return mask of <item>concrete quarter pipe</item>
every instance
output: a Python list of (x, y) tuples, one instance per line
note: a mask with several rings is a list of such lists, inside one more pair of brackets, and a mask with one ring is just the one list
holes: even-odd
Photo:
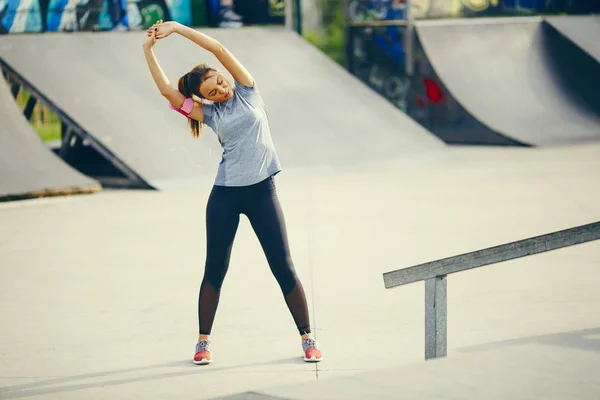
[(563, 35), (573, 42), (597, 61), (600, 62), (600, 16), (566, 16), (562, 17), (546, 17), (545, 21)]
[(547, 42), (541, 18), (496, 18), (490, 19), (435, 21), (424, 21), (417, 24), (418, 35), (425, 52), (436, 73), (459, 103), (473, 116), (494, 131), (525, 144), (540, 146), (567, 144), (596, 140), (600, 140), (600, 116), (591, 109), (578, 102), (565, 84), (565, 79), (551, 65), (552, 61), (546, 50)]
[(99, 183), (79, 173), (46, 148), (23, 115), (16, 103), (5, 80), (0, 77), (0, 201), (57, 194), (82, 193), (99, 191), (101, 187)]
[[(213, 179), (222, 155), (214, 133), (206, 126), (201, 140), (194, 140), (189, 133), (185, 119), (169, 109), (155, 87), (146, 65), (141, 47), (145, 32), (103, 33), (92, 33), (9, 36), (3, 39), (0, 54), (7, 64), (67, 114), (121, 161), (152, 186), (159, 189), (191, 184), (203, 177)], [(443, 142), (393, 106), (292, 31), (276, 28), (246, 28), (239, 30), (205, 30), (230, 49), (254, 76), (267, 106), (274, 141), (284, 168), (335, 168), (409, 157), (443, 149)], [(178, 78), (199, 63), (207, 62), (221, 68), (214, 57), (183, 37), (173, 35), (156, 44), (154, 52), (174, 87)]]

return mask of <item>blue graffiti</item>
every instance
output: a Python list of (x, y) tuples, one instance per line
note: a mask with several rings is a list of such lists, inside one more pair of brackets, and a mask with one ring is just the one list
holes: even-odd
[(12, 0), (4, 1), (0, 0), (0, 33), (9, 33), (13, 27), (17, 27), (17, 32), (40, 32), (42, 29), (42, 21), (40, 11), (39, 0)]
[(157, 19), (174, 20), (188, 26), (192, 24), (191, 5), (191, 0), (0, 0), (0, 33), (12, 33), (58, 31), (88, 31), (144, 29)]
[(78, 31), (101, 30), (109, 30), (119, 28), (127, 29), (129, 25), (126, 12), (127, 8), (126, 0), (79, 0), (75, 2), (72, 0), (50, 0), (49, 11), (48, 9), (47, 31)]
[(396, 27), (386, 27), (384, 28), (378, 28), (373, 37), (375, 44), (382, 50), (389, 55), (396, 65), (403, 66), (405, 62), (405, 53), (402, 35), (404, 29)]

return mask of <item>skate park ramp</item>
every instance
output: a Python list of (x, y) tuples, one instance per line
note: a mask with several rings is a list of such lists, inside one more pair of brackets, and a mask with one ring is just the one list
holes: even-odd
[[(29, 82), (145, 181), (157, 189), (192, 184), (202, 178), (214, 179), (222, 151), (214, 135), (207, 126), (199, 141), (191, 137), (184, 117), (170, 110), (156, 88), (148, 70), (141, 46), (145, 38), (145, 32), (112, 32), (108, 34), (91, 33), (9, 36), (2, 39), (1, 52), (4, 62), (14, 71)], [(325, 168), (350, 167), (412, 157), (443, 150), (445, 145), (437, 138), (293, 32), (280, 28), (245, 28), (240, 30), (203, 30), (222, 42), (252, 73), (267, 105), (273, 138), (284, 168)], [(156, 43), (155, 54), (174, 87), (178, 78), (200, 63), (207, 62), (220, 67), (215, 57), (181, 36), (173, 35)]]
[(81, 174), (52, 153), (42, 142), (22, 113), (11, 94), (7, 82), (2, 78), (0, 82), (0, 153), (0, 201), (60, 194), (87, 193), (99, 191), (101, 187), (99, 183)]
[(572, 16), (546, 17), (545, 21), (551, 26), (582, 49), (597, 61), (600, 62), (600, 16), (589, 15), (591, 16)]
[[(600, 117), (593, 104), (598, 98), (589, 82), (593, 81), (597, 67), (583, 61), (567, 60), (565, 46), (555, 47), (556, 40), (542, 22), (541, 18), (502, 18), (467, 20), (423, 21), (416, 24), (418, 37), (431, 64), (436, 73), (454, 97), (471, 115), (494, 131), (524, 144), (539, 146), (561, 145), (600, 140)], [(578, 56), (569, 52), (569, 58)], [(579, 64), (585, 64), (581, 69), (577, 69)]]

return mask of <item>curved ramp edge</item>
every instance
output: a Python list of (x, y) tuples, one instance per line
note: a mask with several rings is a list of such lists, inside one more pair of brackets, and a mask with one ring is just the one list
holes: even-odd
[(471, 21), (449, 21), (417, 23), (416, 29), (426, 54), (437, 74), (458, 102), (473, 116), (491, 129), (517, 141), (536, 146), (566, 145), (581, 142), (600, 140), (600, 115), (576, 102), (565, 79), (558, 74), (549, 51), (551, 44), (539, 18), (488, 18)]

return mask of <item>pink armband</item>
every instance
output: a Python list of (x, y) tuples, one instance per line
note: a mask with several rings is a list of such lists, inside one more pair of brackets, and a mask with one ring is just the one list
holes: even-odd
[(188, 117), (192, 110), (194, 105), (194, 101), (190, 98), (186, 98), (183, 104), (180, 108), (176, 108), (171, 104), (169, 104), (169, 107), (174, 110), (187, 117)]

